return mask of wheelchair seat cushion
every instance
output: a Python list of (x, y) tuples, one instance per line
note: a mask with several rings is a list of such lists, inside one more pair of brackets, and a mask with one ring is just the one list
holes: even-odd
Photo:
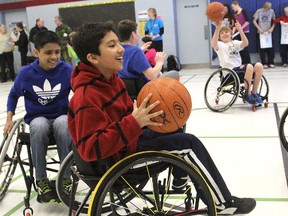
[[(22, 132), (21, 131), (18, 135), (18, 137), (21, 141), (22, 144), (30, 145), (30, 133)], [(53, 134), (50, 134), (49, 137), (49, 145), (55, 145), (56, 143), (55, 139), (54, 138)]]

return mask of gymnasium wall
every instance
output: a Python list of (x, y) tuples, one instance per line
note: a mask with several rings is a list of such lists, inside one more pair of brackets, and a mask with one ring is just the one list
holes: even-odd
[[(268, 0), (252, 0), (254, 1), (248, 0), (250, 1), (244, 0), (238, 0), (239, 3), (243, 9), (247, 12), (250, 22), (250, 27), (249, 42), (249, 51), (252, 53), (258, 52), (257, 49), (259, 43), (258, 40), (258, 35), (256, 29), (256, 28), (253, 23), (253, 16), (257, 9), (262, 8), (264, 3)], [(272, 2), (272, 7), (275, 12), (277, 18), (278, 17), (284, 15), (284, 8), (287, 4), (288, 6), (288, 1), (286, 0), (270, 0), (271, 4)], [(280, 29), (279, 25), (276, 25), (273, 34), (273, 45), (275, 49), (276, 52), (279, 52), (280, 36)], [(213, 0), (210, 2), (218, 1), (224, 3), (232, 4), (230, 3), (233, 1), (221, 0)]]
[[(172, 54), (176, 54), (176, 49), (175, 21), (173, 4), (175, 0), (135, 0), (135, 18), (138, 22), (138, 12), (141, 10), (146, 10), (151, 7), (156, 7), (158, 14), (164, 21), (165, 29), (165, 33), (163, 41), (164, 43), (164, 49), (166, 53)], [(59, 15), (59, 7), (65, 5), (69, 5), (69, 3), (61, 4), (52, 4), (40, 6), (28, 7), (26, 9), (27, 13), (28, 27), (31, 28), (35, 25), (35, 21), (38, 17), (42, 17), (45, 21), (45, 26), (51, 30), (55, 30), (56, 27), (54, 23), (54, 16)], [(94, 0), (90, 1), (71, 2), (70, 5), (84, 4), (88, 3), (103, 2), (103, 0)], [(107, 2), (112, 2), (110, 1), (104, 1)], [(85, 14), (82, 15), (85, 16)]]

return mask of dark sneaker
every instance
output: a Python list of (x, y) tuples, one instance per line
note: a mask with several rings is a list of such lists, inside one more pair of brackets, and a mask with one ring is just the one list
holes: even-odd
[(172, 189), (176, 191), (180, 191), (184, 189), (187, 186), (189, 178), (188, 177), (187, 175), (186, 177), (176, 178), (173, 179), (172, 185)]
[(240, 198), (233, 196), (232, 195), (232, 199), (225, 204), (225, 208), (224, 209), (217, 206), (216, 205), (218, 215), (226, 215), (243, 214), (247, 214), (251, 212), (256, 206), (256, 200), (252, 198)]
[(63, 187), (66, 194), (70, 194), (72, 187), (72, 182), (70, 178), (65, 178), (63, 182)]
[(245, 96), (244, 99), (245, 101), (251, 105), (258, 105), (256, 103), (256, 99), (254, 98), (252, 94), (249, 94)]
[(256, 104), (261, 105), (263, 104), (263, 101), (260, 95), (261, 94), (256, 93), (256, 94), (253, 93), (252, 95), (256, 101)]
[(57, 195), (55, 191), (51, 186), (51, 184), (49, 180), (47, 179), (43, 179), (45, 180), (37, 181), (36, 182), (38, 195), (37, 197), (37, 201), (40, 203), (44, 203), (57, 202)]

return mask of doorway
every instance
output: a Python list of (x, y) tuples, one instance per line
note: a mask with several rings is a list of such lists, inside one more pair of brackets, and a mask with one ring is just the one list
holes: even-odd
[(207, 17), (205, 15), (207, 4), (207, 0), (175, 0), (176, 20), (177, 33), (178, 53), (181, 63), (185, 65), (194, 65), (210, 67), (210, 36)]

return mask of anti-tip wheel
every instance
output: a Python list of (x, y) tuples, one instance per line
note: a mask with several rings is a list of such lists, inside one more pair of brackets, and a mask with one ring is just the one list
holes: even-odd
[(265, 102), (264, 105), (265, 108), (268, 108), (269, 102)]

